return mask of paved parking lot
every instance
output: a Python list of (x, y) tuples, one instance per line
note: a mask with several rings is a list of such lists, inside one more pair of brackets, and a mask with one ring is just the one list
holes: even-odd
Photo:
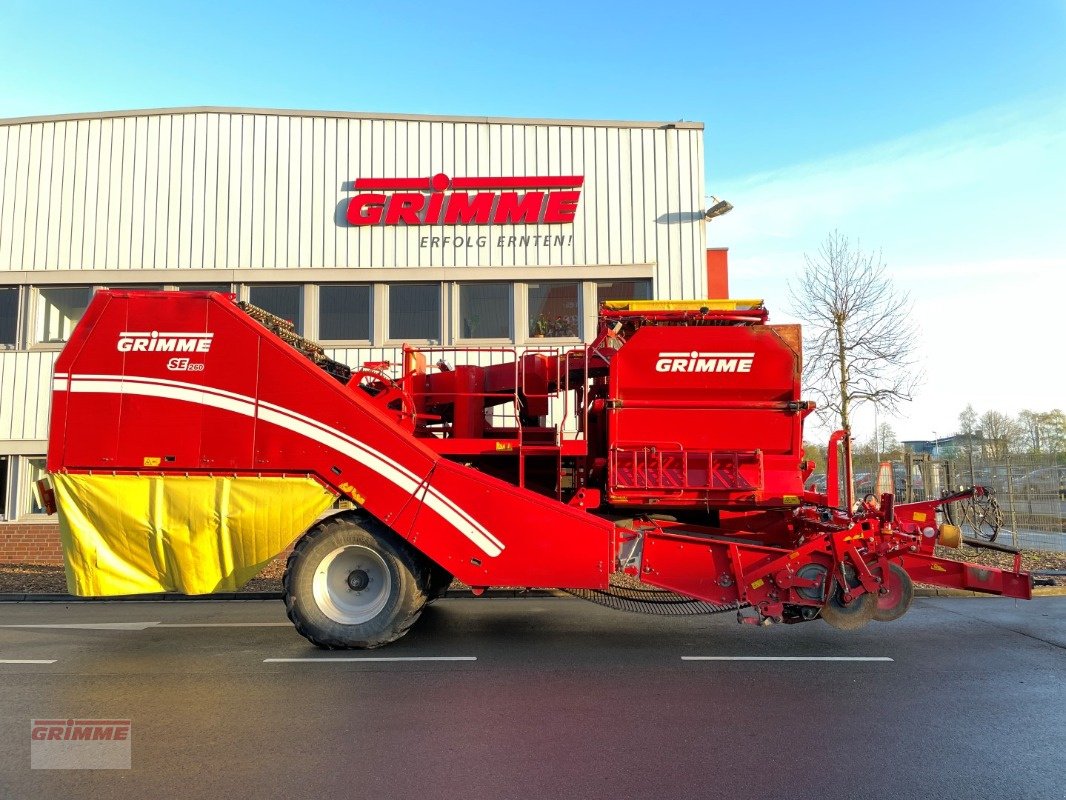
[[(1063, 798), (1066, 760), (1066, 598), (1040, 598), (1027, 603), (995, 599), (921, 598), (903, 620), (846, 635), (821, 623), (764, 629), (736, 625), (732, 614), (671, 619), (628, 615), (569, 599), (447, 600), (434, 604), (407, 638), (376, 652), (314, 650), (291, 629), (278, 602), (0, 604), (0, 798), (295, 797), (647, 798), (652, 797)], [(132, 720), (132, 770), (30, 770), (30, 719), (89, 717)]]

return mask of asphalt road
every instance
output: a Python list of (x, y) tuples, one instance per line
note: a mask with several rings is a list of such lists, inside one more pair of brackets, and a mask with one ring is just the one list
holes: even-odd
[[(407, 638), (377, 652), (326, 652), (313, 649), (290, 628), (278, 602), (3, 604), (0, 613), (0, 798), (417, 798), (863, 798), (1066, 798), (1066, 598), (1040, 598), (1027, 603), (996, 599), (920, 598), (903, 620), (845, 635), (820, 622), (764, 629), (736, 625), (732, 614), (671, 619), (629, 615), (566, 599), (448, 599), (432, 606)], [(30, 770), (29, 721), (34, 717), (132, 719), (131, 770)], [(869, 658), (877, 661), (684, 660), (690, 658)], [(357, 658), (444, 658), (465, 660), (336, 661)]]

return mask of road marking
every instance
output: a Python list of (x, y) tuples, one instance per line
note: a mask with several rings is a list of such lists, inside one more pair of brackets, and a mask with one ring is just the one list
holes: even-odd
[(14, 624), (0, 625), (0, 628), (23, 629), (60, 629), (107, 630), (142, 630), (159, 625), (159, 622), (114, 622), (110, 623), (76, 623), (54, 624)]
[(682, 656), (681, 661), (773, 661), (796, 662), (894, 662), (891, 657), (854, 657), (832, 656), (707, 656)]
[(233, 627), (293, 627), (291, 622), (238, 622), (233, 623), (159, 623), (155, 627), (166, 628), (210, 628)]
[(470, 656), (429, 656), (427, 657), (319, 657), (297, 658), (265, 658), (262, 663), (307, 663), (330, 662), (437, 662), (476, 661), (478, 657)]
[(57, 662), (57, 659), (0, 659), (0, 664), (53, 664)]

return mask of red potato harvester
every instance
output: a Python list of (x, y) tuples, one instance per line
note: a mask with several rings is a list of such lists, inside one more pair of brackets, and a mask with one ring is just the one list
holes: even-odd
[(196, 594), (234, 590), (295, 541), (284, 578), (285, 604), (298, 632), (322, 647), (373, 647), (397, 639), (456, 577), (478, 593), (491, 586), (559, 588), (615, 608), (663, 613), (736, 611), (742, 623), (825, 621), (842, 630), (900, 617), (911, 603), (913, 581), (1029, 599), (1032, 583), (1017, 557), (1010, 571), (936, 558), (934, 544), (958, 545), (960, 529), (938, 522), (937, 510), (980, 489), (922, 503), (894, 505), (891, 495), (857, 504), (837, 490), (844, 433), (833, 434), (826, 495), (803, 490), (814, 467), (802, 451), (803, 421), (814, 407), (800, 397), (801, 335), (798, 325), (770, 325), (761, 300), (629, 301), (604, 303), (596, 340), (581, 346), (404, 349), (403, 364), (371, 363), (353, 371), (295, 333), (291, 324), (223, 293), (99, 291), (56, 362), (45, 500), (59, 512), (70, 590), (96, 596), (172, 591)]

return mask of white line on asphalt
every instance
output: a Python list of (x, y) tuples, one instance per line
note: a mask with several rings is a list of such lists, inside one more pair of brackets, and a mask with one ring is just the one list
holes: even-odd
[(73, 629), (96, 630), (142, 630), (158, 625), (158, 622), (114, 622), (110, 623), (76, 623), (54, 624), (18, 624), (0, 625), (0, 628), (25, 629)]
[(0, 664), (52, 664), (56, 663), (57, 659), (0, 659)]
[(476, 656), (430, 656), (428, 657), (321, 657), (299, 658), (265, 658), (262, 663), (307, 663), (330, 662), (435, 662), (476, 661)]
[(790, 656), (682, 656), (681, 661), (770, 661), (803, 662), (809, 661), (820, 662), (894, 662), (891, 657), (853, 657), (831, 656)]
[(236, 622), (232, 623), (159, 623), (155, 627), (166, 628), (205, 628), (228, 627), (292, 627), (292, 622)]

